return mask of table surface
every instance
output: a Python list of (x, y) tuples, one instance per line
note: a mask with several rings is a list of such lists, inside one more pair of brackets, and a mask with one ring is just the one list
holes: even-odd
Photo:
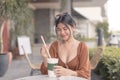
[(54, 78), (56, 77), (48, 77), (48, 75), (39, 75), (35, 76), (29, 76), (21, 78), (15, 79), (16, 80), (87, 80), (87, 79), (79, 77), (69, 76), (64, 76), (57, 78), (59, 77)]

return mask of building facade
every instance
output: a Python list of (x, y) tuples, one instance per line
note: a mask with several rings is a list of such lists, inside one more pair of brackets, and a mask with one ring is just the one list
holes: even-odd
[[(61, 2), (62, 0), (32, 0), (30, 4), (29, 2), (29, 6), (34, 10), (34, 22), (35, 30), (34, 39), (35, 43), (40, 43), (42, 42), (40, 38), (41, 35), (43, 35), (47, 43), (48, 42), (49, 44), (51, 36), (51, 32), (54, 33), (54, 18), (56, 14), (60, 13), (63, 7), (64, 6), (60, 6), (64, 3), (65, 3), (67, 6), (66, 1), (72, 1), (71, 4), (72, 4), (70, 8), (74, 8), (73, 9), (76, 7), (80, 8), (83, 7), (96, 7), (96, 6), (101, 8), (101, 11), (103, 11), (101, 7), (103, 7), (105, 3), (108, 0), (99, 0), (101, 1), (97, 0), (63, 0), (64, 1), (66, 2)], [(76, 15), (71, 9), (71, 12), (75, 19), (77, 23), (78, 31), (80, 34), (80, 35), (88, 38), (92, 38), (95, 37), (96, 33), (95, 35), (95, 27), (94, 22), (89, 19), (84, 15), (83, 15), (79, 12), (78, 11), (76, 12), (80, 15)], [(101, 14), (105, 13), (106, 12), (102, 12)], [(81, 16), (83, 17), (80, 17)]]

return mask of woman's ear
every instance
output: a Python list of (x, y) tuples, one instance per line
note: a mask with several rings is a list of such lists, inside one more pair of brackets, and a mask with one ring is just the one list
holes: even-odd
[(76, 24), (72, 27), (74, 32), (76, 29)]
[(76, 28), (76, 24), (74, 24), (74, 28)]

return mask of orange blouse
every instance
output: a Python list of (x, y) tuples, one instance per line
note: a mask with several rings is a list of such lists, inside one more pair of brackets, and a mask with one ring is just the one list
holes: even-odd
[[(89, 58), (88, 49), (85, 43), (84, 42), (80, 42), (78, 47), (77, 50), (77, 56), (67, 63), (64, 63), (60, 58), (58, 54), (58, 42), (56, 41), (54, 42), (53, 42), (51, 46), (49, 51), (50, 51), (51, 58), (52, 57), (54, 57), (59, 59), (58, 64), (58, 65), (62, 66), (66, 68), (66, 67), (72, 70), (77, 72), (77, 74), (79, 77), (83, 77), (89, 79), (90, 79), (91, 73), (90, 63)], [(41, 73), (43, 74), (47, 74), (47, 69), (44, 65), (44, 63), (42, 63), (41, 68)]]

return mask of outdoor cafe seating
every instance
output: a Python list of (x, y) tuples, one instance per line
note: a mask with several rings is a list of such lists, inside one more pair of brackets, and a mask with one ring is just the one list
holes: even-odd
[[(87, 80), (84, 78), (72, 76), (68, 76), (54, 77), (48, 77), (48, 75), (40, 75), (42, 74), (38, 75), (35, 75), (33, 76), (34, 71), (36, 70), (40, 71), (40, 65), (39, 63), (36, 67), (36, 65), (32, 63), (31, 62), (29, 58), (27, 53), (29, 52), (27, 51), (26, 50), (25, 46), (26, 47), (24, 44), (24, 42), (22, 43), (23, 42), (19, 42), (20, 44), (19, 45), (21, 49), (22, 50), (24, 55), (25, 55), (26, 61), (27, 59), (28, 64), (31, 68), (30, 76), (19, 78), (14, 80)], [(96, 51), (93, 55), (90, 61), (91, 63), (91, 70), (95, 69), (101, 58), (102, 53), (104, 49), (102, 48), (104, 47), (98, 47)], [(23, 37), (25, 38), (21, 38), (25, 40), (21, 40), (24, 41), (26, 40), (24, 39), (27, 38), (26, 41), (28, 38), (28, 41), (25, 42), (29, 42), (29, 39), (28, 37)], [(27, 47), (28, 50), (28, 47), (30, 47), (30, 43), (28, 43), (29, 44)]]
[(21, 36), (19, 37), (18, 38), (18, 43), (20, 55), (24, 55), (26, 60), (27, 60), (27, 62), (30, 68), (31, 68), (30, 75), (31, 76), (33, 76), (35, 72), (39, 72), (40, 74), (40, 68), (41, 64), (39, 63), (32, 63), (28, 55), (32, 53), (31, 49), (30, 38), (26, 36)]

